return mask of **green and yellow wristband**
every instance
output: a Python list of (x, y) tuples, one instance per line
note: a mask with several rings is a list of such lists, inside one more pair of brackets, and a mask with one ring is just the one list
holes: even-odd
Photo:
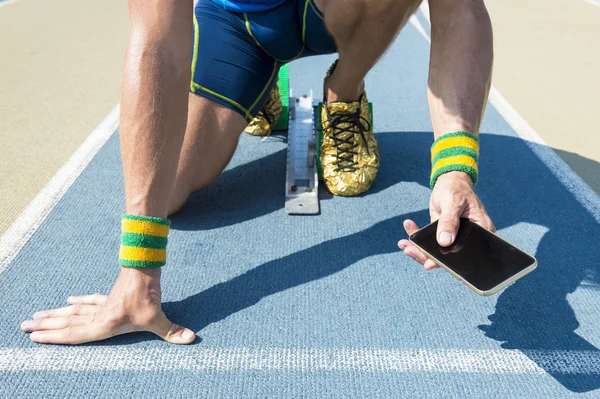
[(477, 136), (471, 133), (465, 132), (454, 132), (439, 137), (433, 144), (431, 148), (431, 154), (432, 170), (430, 178), (430, 187), (433, 188), (440, 175), (453, 171), (461, 171), (466, 173), (471, 177), (473, 184), (477, 184), (478, 175), (479, 140)]
[(167, 238), (170, 227), (170, 220), (165, 218), (124, 214), (122, 217), (122, 225), (121, 244), (119, 258), (119, 264), (124, 267), (139, 268), (158, 268), (166, 265), (166, 256)]

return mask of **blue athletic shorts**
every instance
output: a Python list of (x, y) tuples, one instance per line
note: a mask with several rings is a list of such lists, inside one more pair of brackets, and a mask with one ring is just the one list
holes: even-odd
[(240, 13), (227, 10), (210, 0), (199, 0), (195, 6), (194, 19), (191, 91), (223, 105), (239, 113), (249, 121), (259, 112), (268, 98), (281, 66), (295, 59), (308, 56), (335, 53), (337, 49), (333, 39), (326, 29), (322, 14), (311, 0), (289, 0), (275, 9), (259, 12)]

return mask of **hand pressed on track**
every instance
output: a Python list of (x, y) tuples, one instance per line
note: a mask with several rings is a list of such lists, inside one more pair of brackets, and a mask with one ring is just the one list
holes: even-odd
[(188, 344), (193, 342), (195, 338), (194, 332), (169, 321), (161, 308), (160, 269), (131, 269), (123, 268), (110, 294), (106, 295), (98, 294), (68, 297), (69, 306), (35, 313), (32, 320), (24, 321), (21, 325), (22, 330), (29, 333), (31, 340), (38, 343), (61, 344), (78, 344), (102, 340), (126, 333), (145, 331), (152, 332), (168, 342), (176, 344)]

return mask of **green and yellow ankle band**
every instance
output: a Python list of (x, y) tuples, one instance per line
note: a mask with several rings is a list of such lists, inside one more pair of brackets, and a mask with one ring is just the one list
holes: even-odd
[(157, 268), (166, 265), (166, 256), (167, 238), (170, 227), (170, 220), (157, 217), (144, 216), (125, 214), (122, 217), (122, 225), (121, 244), (119, 258), (119, 264), (124, 267), (141, 268)]
[(433, 188), (440, 175), (453, 171), (461, 171), (466, 173), (471, 177), (473, 184), (477, 184), (478, 175), (479, 140), (476, 135), (466, 132), (454, 132), (439, 137), (433, 144), (431, 148), (431, 154), (432, 170), (430, 178), (430, 187)]

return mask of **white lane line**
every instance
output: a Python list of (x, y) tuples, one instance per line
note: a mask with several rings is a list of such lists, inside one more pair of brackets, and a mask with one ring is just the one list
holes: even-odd
[(600, 351), (495, 350), (444, 349), (322, 348), (204, 348), (196, 346), (183, 349), (171, 348), (79, 347), (0, 348), (0, 372), (22, 372), (34, 370), (57, 371), (162, 371), (177, 370), (200, 371), (210, 370), (223, 372), (234, 371), (287, 371), (308, 372), (331, 371), (370, 372), (411, 372), (509, 374), (543, 374), (548, 373), (594, 375), (600, 375)]
[[(489, 101), (496, 110), (539, 159), (543, 162), (550, 171), (560, 182), (593, 217), (600, 225), (600, 196), (574, 171), (566, 164), (534, 129), (525, 120), (509, 103), (493, 85), (490, 90)], [(423, 37), (431, 44), (431, 39), (417, 17), (414, 14), (409, 21)], [(422, 13), (429, 20), (429, 10), (425, 1), (419, 6)]]
[(582, 0), (585, 2), (591, 4), (595, 6), (600, 7), (600, 1), (596, 0)]
[(429, 36), (421, 23), (415, 13), (411, 16), (409, 21), (422, 36), (430, 43), (431, 43)]
[(576, 172), (571, 169), (541, 137), (518, 113), (499, 92), (494, 86), (490, 91), (489, 101), (515, 132), (519, 135), (535, 154), (547, 167), (550, 171), (560, 182), (591, 215), (600, 225), (600, 197)]
[(118, 126), (120, 109), (118, 104), (91, 134), (40, 192), (0, 238), (0, 274), (4, 271), (6, 267), (17, 255), (73, 183), (101, 148), (116, 130)]

